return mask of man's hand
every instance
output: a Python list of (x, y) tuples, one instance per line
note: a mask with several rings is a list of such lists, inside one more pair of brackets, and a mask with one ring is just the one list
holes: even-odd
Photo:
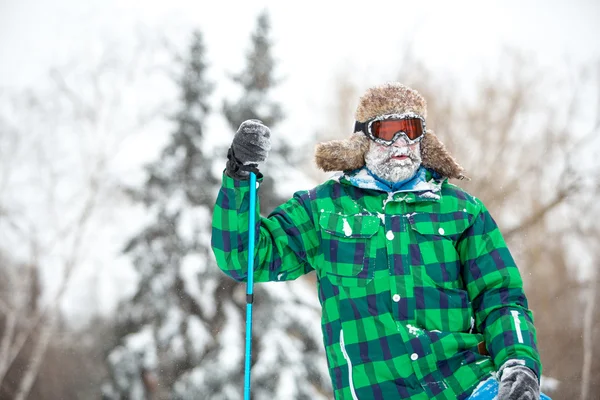
[(540, 399), (540, 392), (538, 379), (534, 372), (529, 368), (520, 364), (518, 360), (510, 360), (505, 363), (501, 369), (501, 377), (499, 387), (498, 400), (536, 400)]
[(266, 160), (268, 153), (271, 148), (270, 133), (270, 129), (259, 120), (255, 119), (251, 119), (243, 122), (238, 129), (235, 135), (228, 155), (227, 170), (227, 174), (232, 177), (238, 179), (247, 179), (249, 175), (249, 170), (256, 169), (258, 163)]

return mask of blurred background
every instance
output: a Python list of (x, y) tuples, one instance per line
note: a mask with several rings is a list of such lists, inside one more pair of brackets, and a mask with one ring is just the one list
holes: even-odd
[[(231, 137), (243, 119), (260, 118), (273, 129), (274, 150), (261, 170), (267, 175), (260, 192), (263, 215), (298, 191), (315, 186), (329, 176), (316, 170), (312, 158), (314, 143), (350, 135), (357, 99), (367, 87), (388, 81), (400, 81), (420, 91), (428, 99), (428, 123), (464, 167), (471, 182), (455, 182), (484, 201), (499, 224), (520, 267), (535, 317), (543, 365), (543, 389), (555, 399), (600, 399), (600, 311), (598, 290), (600, 255), (600, 159), (600, 3), (592, 0), (407, 2), (403, 1), (335, 2), (213, 1), (61, 0), (0, 0), (0, 399), (240, 399), (243, 386), (245, 287), (226, 278), (216, 267), (210, 245), (210, 220)], [(327, 399), (332, 397), (320, 332), (320, 313), (313, 274), (294, 282), (261, 284), (256, 287), (252, 388), (255, 399)]]

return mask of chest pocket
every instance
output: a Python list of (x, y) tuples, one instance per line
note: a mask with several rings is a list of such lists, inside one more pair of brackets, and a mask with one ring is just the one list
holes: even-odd
[(319, 219), (319, 224), (321, 228), (321, 250), (324, 260), (321, 270), (333, 283), (344, 286), (364, 286), (373, 278), (374, 264), (374, 236), (379, 229), (381, 223), (379, 217), (372, 215), (346, 215), (330, 212), (322, 212)]
[[(409, 257), (413, 274), (418, 276), (415, 292), (416, 301), (415, 318), (418, 325), (429, 330), (437, 330), (455, 332), (466, 332), (471, 328), (472, 314), (471, 305), (467, 293), (464, 289), (461, 274), (461, 260), (456, 248), (456, 243), (470, 224), (469, 219), (469, 214), (465, 212), (455, 212), (443, 214), (417, 213), (408, 216), (412, 236), (409, 248)], [(432, 313), (432, 305), (440, 309)]]
[(460, 237), (470, 224), (469, 214), (465, 212), (444, 213), (446, 214), (415, 213), (407, 217), (413, 236), (412, 243), (409, 247), (409, 258), (412, 266), (425, 268), (427, 275), (437, 284), (443, 286), (454, 286), (459, 283), (461, 264), (460, 257), (456, 249), (456, 244)]

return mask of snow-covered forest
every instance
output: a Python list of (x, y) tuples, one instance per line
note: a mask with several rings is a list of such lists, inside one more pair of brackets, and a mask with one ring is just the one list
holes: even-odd
[[(251, 15), (251, 30), (238, 38), (244, 45), (237, 64), (228, 66), (225, 79), (217, 78), (209, 54), (213, 45), (200, 25), (171, 36), (145, 28), (124, 43), (106, 42), (85, 59), (74, 56), (70, 62), (48, 67), (42, 84), (19, 89), (0, 87), (0, 399), (242, 399), (244, 364), (245, 285), (230, 280), (217, 268), (210, 246), (210, 222), (231, 138), (241, 121), (258, 117), (273, 130), (273, 150), (262, 170), (266, 178), (259, 191), (264, 215), (298, 190), (310, 188), (327, 178), (313, 166), (312, 153), (315, 142), (347, 136), (352, 131), (354, 109), (361, 92), (375, 82), (369, 72), (352, 73), (342, 70), (315, 96), (329, 99), (323, 115), (299, 115), (282, 100), (282, 88), (290, 72), (281, 68), (274, 17), (265, 9)], [(379, 79), (400, 81), (420, 91), (428, 101), (428, 127), (432, 128), (461, 163), (471, 181), (454, 182), (484, 201), (500, 226), (522, 272), (535, 319), (544, 371), (542, 390), (555, 398), (594, 400), (600, 392), (600, 272), (600, 230), (595, 223), (600, 216), (600, 162), (600, 61), (550, 68), (517, 48), (498, 49), (502, 63), (482, 65), (477, 75), (440, 73), (409, 45), (394, 50), (402, 57), (392, 57)], [(332, 397), (320, 328), (321, 313), (313, 273), (292, 282), (259, 284), (255, 288), (252, 392), (255, 399), (328, 399)]]

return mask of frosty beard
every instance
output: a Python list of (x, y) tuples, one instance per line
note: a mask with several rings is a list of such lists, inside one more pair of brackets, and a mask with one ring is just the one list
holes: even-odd
[[(380, 178), (389, 182), (400, 182), (405, 181), (413, 177), (421, 164), (420, 146), (420, 142), (412, 145), (402, 145), (400, 148), (394, 145), (390, 146), (384, 146), (372, 141), (365, 156), (365, 162), (368, 169)], [(400, 160), (391, 157), (402, 156), (408, 156), (408, 158)]]

